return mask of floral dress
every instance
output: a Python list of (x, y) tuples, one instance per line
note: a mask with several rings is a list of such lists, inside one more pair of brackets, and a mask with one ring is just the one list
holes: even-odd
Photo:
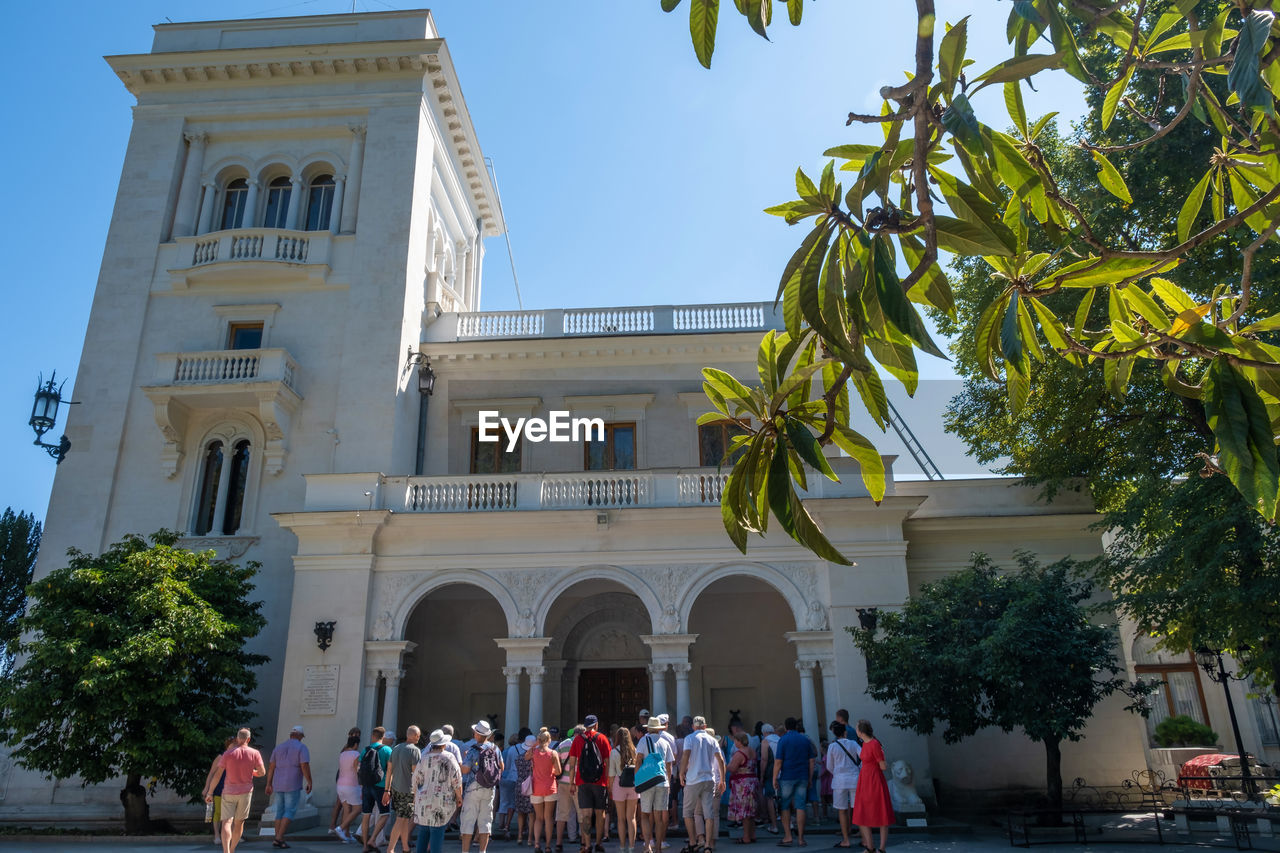
[[(727, 814), (730, 821), (740, 821), (756, 817), (757, 793), (759, 788), (758, 767), (758, 760), (755, 753), (751, 752), (741, 767), (737, 768), (730, 777), (729, 783), (730, 795)], [(743, 751), (740, 746), (737, 751)]]
[(532, 749), (522, 747), (522, 751), (516, 762), (517, 772), (517, 784), (516, 811), (520, 814), (534, 814), (534, 809), (529, 795), (523, 793), (523, 783), (532, 774)]
[(438, 827), (446, 825), (453, 815), (456, 808), (455, 791), (462, 783), (461, 771), (457, 759), (447, 751), (438, 752), (433, 750), (423, 756), (415, 768), (413, 778), (414, 796), (414, 816), (417, 826)]

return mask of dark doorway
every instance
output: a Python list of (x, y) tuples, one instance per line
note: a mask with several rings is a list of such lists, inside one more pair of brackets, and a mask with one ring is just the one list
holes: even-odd
[(578, 715), (575, 722), (580, 722), (588, 714), (595, 714), (599, 719), (599, 729), (607, 734), (612, 723), (633, 727), (638, 721), (639, 710), (645, 709), (649, 701), (649, 684), (645, 667), (624, 669), (602, 668), (581, 670), (579, 674), (578, 691)]

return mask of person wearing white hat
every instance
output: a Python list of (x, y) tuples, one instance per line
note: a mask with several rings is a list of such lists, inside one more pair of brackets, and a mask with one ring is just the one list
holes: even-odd
[(495, 790), (499, 782), (503, 767), (501, 752), (488, 740), (494, 731), (488, 721), (482, 720), (471, 726), (475, 737), (475, 744), (469, 747), (464, 754), (461, 768), (464, 784), (464, 792), (460, 820), (461, 848), (463, 853), (469, 853), (472, 839), (476, 836), (480, 853), (485, 853), (490, 838)]
[(672, 744), (667, 741), (663, 715), (649, 717), (645, 734), (636, 745), (637, 758), (643, 763), (650, 753), (660, 755), (663, 781), (640, 793), (640, 820), (644, 843), (644, 853), (657, 853), (661, 850), (667, 833), (670, 790), (670, 784), (676, 759)]
[(416, 853), (443, 853), (445, 828), (463, 803), (462, 777), (458, 761), (449, 749), (451, 736), (438, 728), (429, 735), (430, 746), (413, 771), (414, 805), (414, 820), (418, 827)]

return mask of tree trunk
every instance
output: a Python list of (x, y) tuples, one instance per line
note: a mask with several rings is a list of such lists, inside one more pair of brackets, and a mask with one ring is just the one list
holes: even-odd
[(1044, 741), (1046, 752), (1046, 787), (1049, 813), (1045, 815), (1045, 820), (1048, 825), (1061, 825), (1062, 821), (1061, 813), (1063, 797), (1061, 769), (1061, 758), (1060, 739), (1048, 739)]
[(137, 773), (132, 773), (127, 776), (125, 787), (120, 791), (120, 797), (125, 813), (125, 832), (130, 835), (143, 834), (150, 830), (149, 807), (147, 800), (147, 792), (141, 783), (141, 775)]

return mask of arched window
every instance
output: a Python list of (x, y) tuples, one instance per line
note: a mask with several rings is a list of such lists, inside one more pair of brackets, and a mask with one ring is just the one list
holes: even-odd
[(223, 466), (223, 445), (221, 441), (213, 441), (208, 445), (203, 461), (199, 497), (192, 531), (197, 535), (206, 535), (213, 527), (217, 504), (218, 487)]
[(243, 506), (248, 475), (250, 452), (250, 441), (241, 439), (235, 446), (228, 472), (229, 482), (225, 513), (222, 531), (224, 535), (233, 535), (240, 527)]
[(251, 461), (251, 441), (242, 438), (229, 440), (215, 439), (207, 444), (202, 458), (198, 493), (192, 525), (193, 535), (234, 535), (241, 527)]
[(241, 177), (227, 183), (224, 193), (223, 208), (221, 226), (223, 230), (242, 227), (248, 191), (247, 181)]
[(263, 225), (268, 228), (285, 228), (291, 196), (291, 179), (285, 175), (274, 179), (269, 183), (266, 210)]
[(306, 229), (310, 231), (327, 230), (330, 225), (330, 214), (334, 199), (335, 183), (332, 175), (325, 174), (318, 176), (311, 181), (308, 202)]

